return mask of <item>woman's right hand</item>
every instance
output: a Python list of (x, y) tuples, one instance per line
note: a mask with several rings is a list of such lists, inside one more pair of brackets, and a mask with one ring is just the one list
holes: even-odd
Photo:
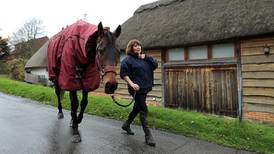
[(130, 76), (124, 76), (124, 79), (128, 84), (129, 85), (136, 91), (138, 91), (140, 88), (138, 84), (133, 83), (129, 77)]
[(133, 83), (131, 86), (135, 91), (138, 91), (140, 88), (138, 84)]

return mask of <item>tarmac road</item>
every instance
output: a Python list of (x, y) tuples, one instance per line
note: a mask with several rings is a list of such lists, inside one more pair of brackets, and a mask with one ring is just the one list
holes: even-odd
[(64, 110), (65, 118), (60, 120), (57, 119), (57, 108), (45, 105), (31, 100), (0, 93), (0, 154), (21, 154), (56, 153), (101, 153), (105, 154), (122, 153), (161, 153), (159, 154), (173, 153), (184, 154), (182, 153), (197, 154), (205, 153), (210, 154), (240, 154), (238, 153), (247, 154), (251, 152), (248, 152), (226, 147), (205, 141), (173, 134), (156, 130), (152, 130), (152, 133), (156, 141), (156, 147), (151, 147), (145, 144), (144, 139), (144, 134), (141, 126), (132, 125), (132, 129), (135, 133), (134, 136), (126, 135), (121, 129), (122, 122), (90, 115), (84, 115), (84, 118), (79, 128), (82, 139), (82, 142), (78, 143), (72, 143), (71, 140), (72, 134), (70, 126), (69, 128), (70, 116), (70, 112)]

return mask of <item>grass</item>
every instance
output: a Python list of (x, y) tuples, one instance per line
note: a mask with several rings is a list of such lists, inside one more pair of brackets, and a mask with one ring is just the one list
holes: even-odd
[[(239, 149), (253, 151), (260, 153), (274, 153), (274, 129), (273, 124), (264, 124), (255, 122), (243, 121), (241, 124), (238, 119), (211, 115), (201, 113), (184, 111), (186, 110), (171, 109), (149, 106), (149, 117), (148, 119), (150, 127), (171, 132), (182, 135), (214, 142), (223, 145)], [(36, 100), (42, 103), (56, 106), (56, 102), (57, 100), (53, 88), (46, 87), (38, 85), (33, 85), (8, 79), (6, 76), (0, 75), (0, 91), (6, 93)], [(120, 107), (113, 103), (110, 97), (100, 96), (93, 96), (92, 93), (89, 97), (89, 103), (86, 109), (86, 113), (100, 116), (120, 120), (125, 120), (128, 114), (131, 110), (131, 107), (125, 108)], [(66, 93), (62, 103), (65, 109), (70, 109), (68, 93)], [(123, 103), (127, 103), (130, 101), (120, 99), (119, 101)], [(140, 124), (138, 118), (136, 118), (135, 123)]]

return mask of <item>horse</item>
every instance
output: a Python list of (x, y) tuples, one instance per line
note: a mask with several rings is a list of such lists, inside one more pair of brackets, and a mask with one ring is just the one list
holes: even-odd
[[(50, 41), (48, 47), (48, 65), (49, 79), (54, 83), (55, 91), (58, 103), (58, 111), (57, 118), (60, 119), (65, 118), (62, 109), (61, 98), (64, 91), (69, 91), (69, 93), (71, 104), (71, 120), (70, 125), (73, 131), (72, 142), (81, 142), (81, 137), (77, 127), (81, 123), (85, 109), (88, 103), (88, 92), (92, 91), (98, 88), (100, 84), (100, 77), (104, 84), (104, 90), (106, 94), (113, 94), (117, 88), (116, 69), (119, 57), (119, 51), (115, 43), (121, 32), (121, 26), (119, 25), (113, 33), (108, 28), (104, 28), (101, 22), (96, 26), (83, 21), (78, 21), (55, 35)], [(80, 105), (80, 111), (77, 116), (77, 111), (79, 104), (77, 96), (77, 91), (82, 89), (82, 99)]]

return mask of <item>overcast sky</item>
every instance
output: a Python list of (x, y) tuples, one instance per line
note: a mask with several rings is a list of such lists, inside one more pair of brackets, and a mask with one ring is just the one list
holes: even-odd
[(104, 26), (109, 26), (112, 31), (116, 29), (118, 25), (123, 23), (132, 16), (134, 12), (139, 6), (156, 1), (157, 0), (42, 0), (5, 0), (1, 1), (0, 26), (0, 36), (5, 37), (10, 36), (20, 28), (24, 25), (24, 23), (32, 18), (36, 18), (42, 20), (45, 27), (45, 33), (49, 38), (61, 30), (61, 28), (71, 24), (77, 20), (83, 18), (85, 13), (87, 16), (87, 21), (93, 24), (98, 24), (101, 20)]

